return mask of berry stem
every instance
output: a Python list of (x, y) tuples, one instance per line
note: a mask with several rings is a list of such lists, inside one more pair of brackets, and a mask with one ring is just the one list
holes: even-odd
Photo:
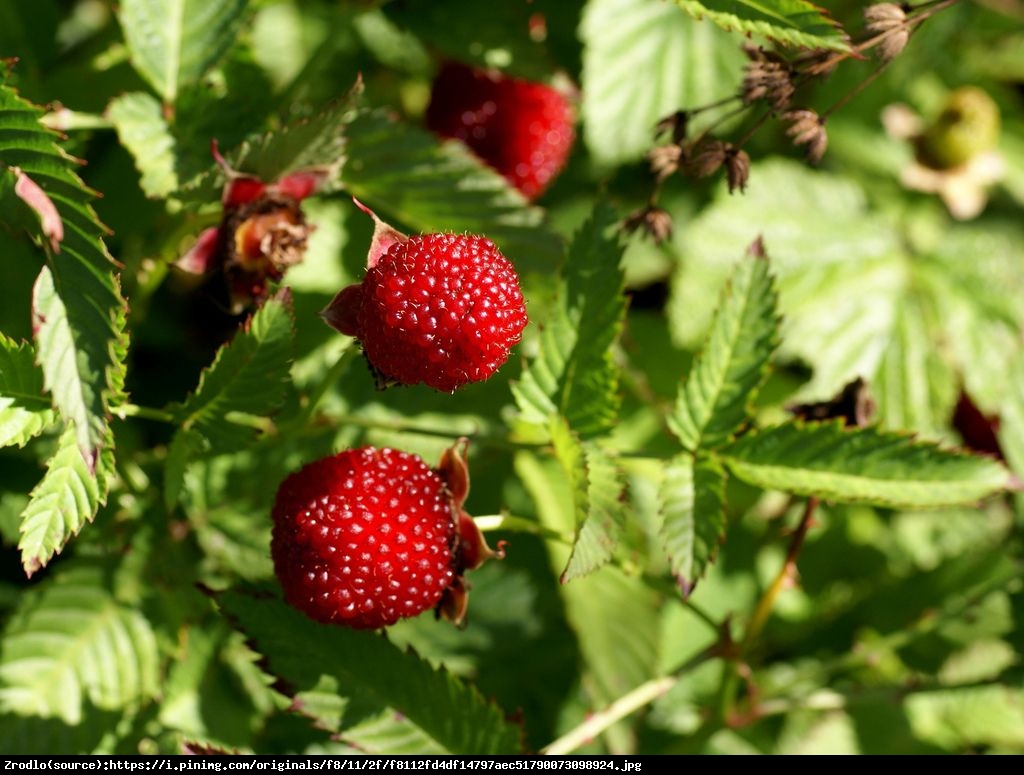
[(786, 558), (775, 578), (758, 602), (747, 626), (741, 644), (741, 653), (746, 653), (763, 628), (770, 616), (776, 600), (784, 589), (795, 581), (797, 574), (796, 561), (804, 543), (807, 533), (814, 522), (814, 517), (819, 501), (816, 497), (810, 497), (807, 502), (800, 522), (792, 536)]
[(176, 423), (177, 419), (168, 411), (151, 407), (140, 406), (132, 403), (126, 403), (118, 406), (112, 410), (113, 415), (123, 420), (133, 417), (167, 423)]
[(639, 686), (616, 700), (606, 708), (589, 715), (586, 721), (542, 749), (541, 753), (548, 755), (563, 755), (571, 753), (591, 741), (598, 735), (619, 721), (668, 692), (678, 681), (678, 677), (668, 676), (651, 680)]
[(546, 527), (533, 520), (506, 514), (497, 514), (473, 517), (474, 521), (481, 532), (489, 532), (497, 530), (507, 530), (535, 535), (547, 539), (553, 540), (571, 546), (573, 542), (573, 536)]

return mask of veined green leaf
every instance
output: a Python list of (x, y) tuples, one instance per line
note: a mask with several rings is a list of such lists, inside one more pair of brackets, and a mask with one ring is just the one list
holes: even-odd
[(936, 348), (934, 332), (941, 329), (943, 316), (952, 314), (953, 310), (944, 305), (939, 309), (932, 309), (931, 299), (908, 293), (896, 310), (890, 337), (872, 384), (872, 394), (888, 428), (908, 428), (935, 437), (944, 431), (953, 412), (958, 392), (958, 379)]
[(624, 247), (613, 232), (614, 212), (605, 204), (599, 204), (591, 217), (577, 233), (570, 248), (553, 310), (540, 335), (540, 351), (513, 389), (518, 405), (528, 420), (543, 425), (553, 413), (566, 418), (572, 430), (584, 439), (606, 432), (615, 422), (619, 408), (618, 371), (612, 358), (612, 349), (619, 335), (626, 307), (620, 262)]
[(36, 334), (37, 358), (43, 370), (44, 382), (62, 416), (75, 424), (80, 451), (92, 466), (106, 435), (108, 405), (120, 396), (123, 386), (127, 344), (124, 329), (126, 306), (114, 274), (115, 266), (101, 238), (106, 231), (90, 205), (95, 193), (85, 188), (75, 171), (75, 161), (67, 156), (54, 141), (54, 134), (38, 123), (42, 110), (21, 99), (9, 86), (0, 83), (0, 166), (16, 167), (44, 193), (60, 221), (61, 240), (54, 240), (53, 227), (47, 228), (45, 215), (30, 232), (46, 251), (49, 262), (36, 283), (33, 306)]
[(133, 92), (117, 96), (107, 108), (107, 115), (113, 123), (122, 144), (130, 152), (141, 175), (141, 188), (146, 195), (154, 198), (165, 197), (177, 190), (179, 184), (176, 168), (175, 148), (176, 142), (164, 117), (160, 103), (148, 93)]
[[(1019, 352), (1007, 368), (1011, 389), (1001, 405), (998, 439), (1008, 464), (1019, 477), (1024, 479), (1024, 352)], [(1024, 505), (1024, 495), (1018, 494), (1018, 503)]]
[(4, 632), (3, 648), (0, 652), (0, 712), (58, 718), (71, 725), (82, 723), (87, 704), (101, 710), (124, 709), (155, 696), (159, 688), (159, 658), (155, 636), (147, 620), (137, 611), (119, 604), (106, 587), (107, 580), (102, 568), (64, 565), (58, 573), (24, 596)]
[(805, 0), (674, 0), (680, 7), (697, 19), (707, 18), (724, 29), (741, 33), (762, 35), (772, 40), (785, 44), (810, 48), (848, 51), (850, 47), (848, 36), (821, 8)]
[(875, 428), (844, 428), (840, 422), (810, 423), (793, 422), (747, 434), (720, 451), (720, 458), (735, 476), (758, 487), (846, 502), (859, 502), (897, 508), (933, 508), (971, 503), (1012, 487), (1012, 476), (1004, 466), (992, 459), (944, 449), (934, 444), (916, 441), (908, 435), (883, 432)]
[(432, 135), (392, 118), (381, 110), (361, 114), (348, 127), (348, 160), (342, 175), (345, 188), (381, 213), (385, 210), (409, 228), (419, 232), (462, 231), (485, 235), (494, 241), (520, 272), (534, 268), (548, 273), (561, 254), (561, 245), (556, 235), (543, 226), (543, 211), (532, 206), (497, 173), (484, 165), (460, 143), (453, 141), (441, 143)]
[(624, 478), (611, 456), (594, 443), (582, 443), (574, 436), (563, 419), (554, 419), (551, 432), (556, 456), (563, 467), (572, 490), (576, 522), (576, 534), (569, 560), (560, 578), (563, 583), (590, 573), (609, 561), (619, 541), (625, 521), (625, 512), (621, 497), (625, 487)]
[[(613, 565), (562, 587), (567, 616), (577, 636), (584, 664), (584, 685), (590, 700), (589, 710), (601, 709), (657, 675), (657, 667), (660, 627), (660, 596), (636, 576), (627, 575)], [(605, 731), (610, 747), (622, 750), (635, 749), (636, 742), (627, 723)]]
[(89, 469), (78, 448), (75, 429), (69, 425), (61, 436), (57, 450), (48, 462), (46, 475), (32, 491), (29, 502), (21, 516), (19, 550), (26, 575), (31, 576), (47, 564), (54, 554), (59, 553), (70, 539), (95, 517), (98, 509), (106, 500), (113, 471), (113, 453), (111, 445), (104, 446), (94, 471)]
[[(264, 592), (253, 594), (230, 590), (216, 597), (221, 609), (249, 639), (254, 648), (264, 656), (267, 669), (287, 683), (302, 704), (302, 709), (342, 736), (386, 710), (402, 715), (412, 727), (446, 753), (473, 754), (520, 753), (520, 729), (507, 721), (501, 709), (484, 699), (475, 689), (441, 669), (436, 669), (412, 653), (403, 651), (378, 634), (315, 623), (290, 606)], [(305, 644), (301, 650), (294, 648), (296, 643)]]
[(340, 183), (339, 175), (345, 162), (347, 139), (347, 127), (357, 116), (357, 103), (363, 91), (362, 81), (357, 81), (346, 97), (335, 102), (311, 117), (284, 127), (243, 145), (236, 161), (238, 169), (254, 174), (264, 181), (274, 181), (296, 170), (319, 169), (324, 171), (325, 177), (318, 190), (324, 193), (336, 189)]
[(197, 81), (215, 64), (233, 43), (247, 10), (248, 0), (123, 0), (119, 5), (119, 16), (133, 64), (165, 102), (174, 104), (181, 89)]
[(20, 344), (0, 333), (0, 446), (16, 445), (21, 446), (48, 427), (55, 420), (49, 399), (44, 395), (43, 374), (34, 361), (34, 351), (29, 343)]
[(735, 39), (711, 24), (697, 22), (662, 0), (591, 0), (586, 4), (579, 34), (583, 43), (582, 106), (584, 134), (588, 148), (598, 161), (607, 164), (638, 160), (652, 147), (658, 121), (680, 110), (712, 103), (736, 93), (745, 59)]
[(778, 341), (777, 297), (765, 256), (753, 253), (740, 262), (722, 295), (707, 342), (679, 390), (674, 412), (668, 416), (669, 426), (688, 450), (695, 451), (701, 446), (713, 446), (727, 440), (749, 417), (749, 408), (767, 373), (768, 363)]
[(662, 526), (661, 533), (670, 562), (672, 572), (680, 583), (684, 596), (688, 596), (697, 582), (711, 564), (726, 533), (727, 519), (724, 490), (726, 477), (721, 465), (714, 459), (706, 457), (694, 458), (690, 453), (683, 453), (667, 461), (660, 489)]
[(255, 433), (254, 429), (231, 421), (229, 415), (237, 413), (264, 417), (276, 410), (284, 399), (291, 361), (294, 327), (290, 293), (285, 290), (267, 301), (238, 332), (233, 339), (219, 350), (214, 361), (203, 373), (196, 391), (181, 405), (172, 409), (181, 426), (179, 433), (195, 430), (207, 439), (214, 449), (223, 451), (250, 442)]

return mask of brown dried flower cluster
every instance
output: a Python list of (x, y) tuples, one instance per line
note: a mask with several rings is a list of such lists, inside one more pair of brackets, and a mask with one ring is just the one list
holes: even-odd
[(750, 60), (746, 67), (742, 89), (743, 103), (749, 104), (762, 99), (766, 100), (775, 112), (781, 112), (788, 107), (795, 91), (790, 64), (778, 55), (758, 47), (747, 46), (744, 50)]
[(806, 145), (806, 157), (811, 163), (816, 164), (820, 162), (827, 148), (828, 139), (823, 120), (815, 111), (810, 109), (801, 108), (787, 111), (781, 118), (789, 124), (786, 134), (792, 138), (795, 145)]
[(673, 225), (671, 215), (663, 209), (652, 204), (635, 211), (626, 218), (622, 225), (622, 229), (627, 233), (641, 231), (648, 236), (657, 244), (662, 244), (672, 237)]
[(891, 61), (903, 50), (909, 39), (910, 31), (905, 10), (901, 5), (894, 3), (877, 3), (864, 9), (863, 14), (868, 34), (879, 37), (878, 46), (879, 57), (885, 62)]

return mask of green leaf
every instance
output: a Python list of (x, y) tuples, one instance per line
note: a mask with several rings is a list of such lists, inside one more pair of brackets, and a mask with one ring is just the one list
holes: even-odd
[[(44, 381), (64, 419), (75, 423), (82, 455), (93, 465), (106, 436), (108, 404), (120, 398), (124, 379), (127, 344), (124, 328), (126, 309), (114, 272), (115, 265), (101, 238), (107, 232), (90, 205), (96, 194), (85, 187), (75, 171), (75, 163), (54, 141), (54, 134), (38, 123), (42, 110), (21, 99), (7, 84), (0, 84), (0, 166), (17, 167), (45, 193), (59, 215), (63, 238), (54, 245), (43, 232), (36, 235), (46, 251), (50, 267), (42, 272), (35, 287), (33, 310), (36, 333), (37, 357), (43, 369)], [(46, 230), (42, 221), (36, 227)]]
[(805, 423), (793, 422), (772, 427), (745, 435), (720, 451), (720, 458), (735, 476), (758, 487), (845, 502), (858, 502), (896, 508), (933, 508), (971, 503), (1012, 487), (1012, 476), (1001, 464), (992, 459), (944, 449), (934, 444), (914, 441), (909, 435), (883, 432), (875, 428), (844, 428), (841, 422)]
[[(94, 468), (105, 444), (109, 441), (109, 431), (105, 417), (103, 395), (97, 388), (96, 381), (99, 376), (92, 370), (77, 345), (82, 338), (74, 327), (71, 315), (54, 283), (54, 275), (45, 266), (37, 279), (33, 296), (33, 315), (36, 322), (37, 351), (46, 380), (56, 404), (62, 415), (75, 430), (79, 450), (89, 468)], [(86, 345), (98, 344), (99, 338), (87, 339)], [(71, 269), (81, 269), (81, 265), (70, 265)], [(75, 298), (69, 291), (68, 298)]]
[(194, 428), (178, 430), (173, 436), (168, 446), (164, 474), (164, 505), (169, 512), (176, 506), (180, 498), (186, 471), (189, 463), (196, 455), (206, 452), (210, 446), (203, 435)]
[(661, 534), (670, 562), (672, 572), (679, 582), (685, 596), (689, 595), (695, 585), (711, 564), (726, 533), (727, 519), (724, 490), (726, 477), (721, 465), (714, 458), (702, 457), (696, 458), (684, 452), (667, 462), (660, 488), (661, 513), (662, 523)]
[(29, 502), (21, 515), (19, 548), (24, 569), (29, 577), (46, 565), (55, 553), (59, 553), (70, 539), (95, 517), (99, 507), (106, 502), (110, 481), (113, 474), (113, 452), (109, 446), (102, 450), (96, 470), (90, 470), (77, 447), (75, 429), (69, 425), (61, 436), (57, 450), (48, 462), (46, 474), (32, 491)]
[(159, 689), (159, 658), (155, 636), (146, 619), (137, 611), (120, 604), (106, 588), (107, 579), (103, 569), (83, 566), (63, 566), (58, 574), (24, 595), (5, 630), (0, 658), (0, 712), (58, 718), (73, 726), (82, 722), (89, 704), (101, 710), (124, 709), (156, 696)]
[(680, 7), (697, 19), (706, 18), (728, 31), (760, 35), (780, 43), (808, 48), (850, 51), (849, 37), (821, 8), (805, 0), (674, 0)]
[(133, 65), (166, 103), (173, 104), (182, 89), (198, 81), (225, 53), (233, 43), (247, 11), (248, 0), (123, 0), (119, 5), (119, 16)]
[(724, 442), (749, 419), (751, 405), (767, 374), (769, 360), (778, 343), (777, 297), (766, 259), (757, 252), (758, 248), (737, 266), (731, 281), (723, 292), (708, 340), (679, 390), (674, 412), (668, 418), (669, 426), (688, 450), (695, 451), (702, 446), (712, 446)]
[(350, 192), (364, 201), (379, 213), (386, 211), (410, 229), (421, 232), (462, 231), (485, 235), (494, 241), (520, 272), (533, 269), (548, 273), (561, 254), (561, 246), (557, 236), (543, 225), (543, 211), (532, 206), (499, 175), (476, 158), (460, 143), (453, 141), (441, 143), (431, 134), (394, 119), (389, 113), (374, 111), (361, 114), (348, 127), (348, 161), (343, 172), (343, 183)]
[(279, 408), (285, 397), (295, 335), (290, 293), (285, 289), (267, 301), (238, 332), (233, 339), (219, 350), (213, 362), (203, 373), (196, 391), (181, 405), (172, 409), (180, 425), (179, 434), (194, 430), (203, 436), (214, 450), (222, 451), (242, 447), (251, 442), (255, 434), (254, 428), (232, 421), (235, 414), (267, 416)]
[(626, 307), (620, 263), (624, 249), (614, 228), (615, 213), (603, 202), (596, 207), (591, 217), (576, 234), (563, 269), (554, 306), (541, 331), (539, 353), (513, 389), (518, 405), (528, 420), (542, 425), (554, 413), (564, 417), (574, 432), (584, 439), (607, 432), (615, 423), (620, 402), (618, 391), (619, 372), (613, 360), (613, 348), (619, 336)]
[(625, 521), (625, 510), (621, 499), (625, 488), (623, 476), (612, 457), (594, 443), (581, 443), (572, 433), (564, 421), (555, 419), (552, 424), (552, 435), (556, 457), (562, 465), (572, 490), (576, 525), (576, 534), (569, 560), (559, 579), (564, 583), (592, 572), (610, 560), (621, 536)]
[(318, 190), (325, 193), (339, 187), (339, 175), (345, 162), (347, 126), (357, 117), (357, 104), (363, 92), (362, 82), (358, 80), (346, 97), (336, 101), (311, 117), (295, 122), (243, 145), (237, 156), (236, 164), (238, 169), (255, 175), (265, 181), (274, 181), (294, 171), (308, 169), (323, 169), (327, 177)]
[(934, 332), (942, 327), (941, 315), (952, 315), (951, 305), (940, 310), (930, 308), (931, 299), (916, 293), (908, 293), (896, 310), (887, 345), (871, 385), (873, 398), (884, 414), (886, 425), (891, 428), (906, 428), (936, 436), (946, 429), (957, 399), (958, 387), (950, 366), (936, 349)]
[(653, 146), (658, 120), (678, 111), (712, 103), (736, 93), (745, 59), (736, 41), (713, 25), (697, 22), (662, 0), (591, 0), (586, 4), (580, 27), (580, 36), (583, 43), (582, 104), (584, 136), (589, 150), (600, 163), (609, 164), (639, 160)]
[(412, 728), (412, 733), (422, 735), (443, 752), (465, 755), (479, 755), (521, 752), (520, 729), (506, 721), (503, 711), (485, 699), (473, 688), (441, 669), (436, 669), (410, 652), (403, 651), (378, 634), (316, 623), (275, 597), (262, 592), (254, 594), (230, 590), (218, 595), (217, 601), (223, 612), (249, 639), (250, 643), (265, 659), (265, 668), (288, 684), (290, 693), (297, 695), (303, 711), (344, 737), (389, 708), (393, 719), (399, 713)]
[(159, 102), (148, 93), (132, 92), (117, 96), (107, 107), (107, 115), (112, 122), (124, 147), (130, 152), (141, 175), (141, 188), (148, 197), (157, 198), (165, 197), (177, 190), (179, 185), (176, 163), (176, 140), (171, 132)]
[[(588, 711), (600, 710), (657, 675), (657, 663), (660, 629), (660, 595), (652, 590), (639, 576), (628, 576), (615, 567), (606, 567), (599, 572), (562, 587), (567, 616), (577, 636), (584, 663), (583, 684), (589, 696)], [(628, 739), (631, 733), (619, 727), (606, 732), (620, 750), (636, 750), (637, 741)]]
[(0, 447), (12, 445), (22, 446), (53, 423), (54, 417), (49, 400), (45, 397), (42, 371), (35, 365), (33, 348), (27, 343), (20, 344), (0, 333)]

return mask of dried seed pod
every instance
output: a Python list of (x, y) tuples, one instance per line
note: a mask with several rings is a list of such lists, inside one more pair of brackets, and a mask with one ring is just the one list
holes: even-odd
[(741, 149), (730, 146), (725, 162), (729, 192), (732, 193), (737, 189), (743, 192), (749, 179), (750, 167), (750, 159), (748, 154)]
[(877, 3), (864, 9), (863, 14), (867, 31), (873, 36), (880, 36), (878, 43), (878, 52), (881, 59), (886, 62), (890, 61), (898, 55), (906, 45), (909, 39), (910, 32), (905, 11), (901, 5), (894, 3)]
[(672, 114), (661, 119), (656, 126), (656, 137), (669, 132), (673, 143), (680, 145), (684, 142), (687, 132), (690, 113), (684, 110), (679, 110)]
[(673, 227), (671, 215), (666, 211), (654, 205), (649, 205), (635, 211), (626, 218), (622, 225), (622, 229), (629, 234), (641, 230), (657, 244), (662, 244), (671, 238)]
[(806, 157), (811, 163), (816, 164), (820, 162), (827, 148), (827, 133), (824, 126), (824, 122), (814, 110), (801, 108), (788, 111), (782, 116), (783, 120), (790, 124), (785, 133), (792, 138), (794, 145), (806, 145)]
[(726, 161), (729, 151), (732, 146), (728, 143), (715, 139), (706, 139), (701, 141), (691, 150), (687, 164), (687, 173), (698, 178), (707, 177), (715, 173)]
[(763, 99), (767, 101), (775, 112), (780, 112), (786, 109), (789, 105), (795, 90), (791, 75), (792, 71), (788, 62), (780, 56), (759, 48), (747, 47), (745, 51), (750, 61), (746, 67), (742, 89), (742, 97), (745, 105)]
[(675, 144), (654, 147), (647, 156), (652, 171), (659, 180), (663, 180), (678, 171), (683, 155), (682, 148)]

